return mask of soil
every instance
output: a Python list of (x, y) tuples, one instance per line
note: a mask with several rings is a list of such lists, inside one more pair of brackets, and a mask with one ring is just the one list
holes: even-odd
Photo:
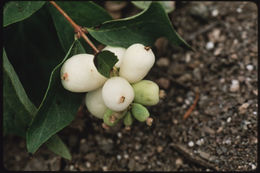
[[(164, 98), (161, 98), (158, 105), (148, 108), (154, 121), (151, 127), (135, 121), (130, 131), (124, 130), (122, 123), (109, 131), (101, 127), (102, 121), (91, 116), (84, 107), (70, 126), (58, 133), (69, 147), (72, 154), (72, 160), (68, 161), (59, 157), (47, 150), (44, 145), (33, 157), (27, 153), (24, 140), (14, 136), (5, 136), (3, 143), (3, 162), (6, 169), (11, 170), (45, 170), (68, 171), (76, 170), (85, 171), (104, 171), (108, 170), (121, 171), (207, 171), (215, 170), (226, 171), (234, 170), (239, 171), (253, 170), (257, 168), (257, 150), (258, 140), (257, 125), (258, 105), (257, 98), (258, 94), (257, 81), (258, 63), (257, 59), (258, 51), (257, 5), (251, 2), (188, 2), (184, 3), (176, 3), (176, 8), (170, 15), (174, 27), (196, 51), (188, 51), (172, 46), (163, 38), (159, 39), (153, 49), (157, 59), (156, 63), (146, 78), (155, 81), (165, 93)], [(199, 100), (195, 108), (188, 118), (184, 120), (183, 116), (195, 100), (196, 92), (199, 92)], [(134, 7), (128, 4), (124, 9)]]

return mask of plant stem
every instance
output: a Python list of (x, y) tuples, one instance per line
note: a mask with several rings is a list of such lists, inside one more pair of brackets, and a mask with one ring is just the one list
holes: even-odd
[(79, 38), (82, 37), (83, 37), (84, 40), (88, 43), (90, 47), (94, 50), (94, 51), (96, 55), (99, 51), (86, 35), (85, 32), (87, 32), (87, 31), (74, 22), (64, 11), (61, 7), (60, 7), (53, 1), (48, 1), (63, 15), (72, 26), (74, 29), (76, 33)]

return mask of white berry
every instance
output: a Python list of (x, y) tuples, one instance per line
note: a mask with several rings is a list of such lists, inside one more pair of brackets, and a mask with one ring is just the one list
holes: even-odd
[(106, 46), (103, 50), (108, 50), (112, 52), (117, 56), (118, 60), (118, 62), (114, 65), (119, 68), (122, 62), (123, 56), (126, 50), (125, 48), (119, 47)]
[(119, 75), (124, 78), (128, 80), (128, 82), (133, 83), (137, 82), (143, 79), (147, 74), (153, 65), (155, 61), (155, 57), (151, 49), (152, 48), (150, 48), (138, 43), (139, 44), (134, 44), (127, 48), (123, 58), (123, 60), (120, 67)]
[(107, 108), (104, 103), (102, 95), (102, 87), (98, 89), (87, 93), (85, 99), (85, 103), (87, 108), (91, 114), (98, 118), (103, 119), (104, 114)]
[(106, 78), (99, 73), (96, 68), (93, 61), (94, 57), (94, 55), (88, 54), (77, 54), (66, 60), (61, 69), (60, 76), (61, 74), (61, 81), (64, 88), (72, 92), (86, 92), (94, 90), (102, 86), (106, 80), (108, 78)]
[(121, 77), (113, 77), (109, 79), (105, 82), (105, 83), (102, 90), (102, 95), (105, 105), (110, 109), (114, 111), (122, 111), (126, 109), (133, 100), (134, 98), (134, 91), (132, 87), (129, 83), (128, 81)]

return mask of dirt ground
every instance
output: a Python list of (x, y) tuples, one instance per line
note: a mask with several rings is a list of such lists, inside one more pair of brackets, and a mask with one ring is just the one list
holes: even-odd
[[(70, 171), (74, 170), (87, 171), (104, 171), (108, 170), (119, 171), (207, 171), (215, 170), (226, 171), (234, 170), (239, 171), (253, 170), (257, 168), (257, 148), (258, 142), (257, 126), (258, 104), (257, 100), (258, 92), (257, 84), (258, 58), (257, 8), (254, 3), (246, 2), (188, 2), (176, 4), (176, 10), (170, 14), (174, 27), (191, 45), (197, 51), (191, 52), (172, 46), (164, 39), (158, 40), (153, 50), (157, 58), (156, 63), (146, 78), (155, 81), (165, 93), (165, 97), (161, 99), (158, 105), (148, 108), (154, 120), (152, 127), (135, 121), (130, 132), (123, 129), (122, 124), (108, 131), (101, 127), (102, 121), (92, 118), (84, 107), (83, 114), (79, 114), (72, 124), (59, 133), (61, 137), (68, 145), (72, 153), (72, 160), (68, 161), (60, 158), (43, 147), (32, 157), (26, 151), (24, 140), (13, 136), (4, 137), (3, 146), (3, 164), (7, 170), (43, 170)], [(183, 116), (195, 100), (196, 90), (199, 94), (199, 100), (194, 110), (187, 119), (183, 121)]]

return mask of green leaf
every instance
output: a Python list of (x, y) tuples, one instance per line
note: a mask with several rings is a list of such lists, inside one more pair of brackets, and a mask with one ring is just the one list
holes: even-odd
[(108, 78), (110, 77), (110, 73), (116, 63), (117, 63), (118, 59), (116, 55), (114, 53), (107, 50), (103, 51), (102, 51), (96, 54), (94, 59), (94, 63), (97, 68), (98, 72), (102, 74), (104, 76)]
[[(56, 2), (77, 24), (83, 27), (87, 26), (88, 27), (95, 26), (100, 24), (108, 20), (112, 20), (111, 16), (102, 8), (96, 4), (92, 2), (88, 1), (79, 1), (75, 2), (63, 1), (59, 1), (61, 2)], [(71, 25), (65, 18), (62, 14), (59, 13), (56, 8), (49, 4), (48, 6), (59, 38), (61, 44), (64, 50), (67, 51), (74, 40), (74, 30)]]
[(56, 154), (61, 156), (66, 159), (71, 160), (71, 155), (69, 150), (65, 144), (63, 142), (58, 136), (59, 135), (55, 135), (51, 137), (46, 143), (47, 146), (49, 150), (50, 150)]
[(82, 95), (78, 93), (73, 93), (68, 91), (64, 89), (61, 83), (60, 74), (60, 69), (62, 65), (66, 60), (68, 58), (75, 54), (84, 53), (86, 52), (77, 39), (72, 45), (67, 54), (61, 63), (55, 67), (51, 74), (48, 87), (43, 100), (32, 123), (29, 128), (26, 135), (27, 144), (27, 148), (29, 152), (33, 153), (45, 142), (52, 136), (61, 130), (65, 127), (70, 124), (70, 123), (74, 118), (79, 107), (82, 99)]
[(12, 2), (7, 2), (4, 7), (3, 14), (3, 26), (5, 27), (9, 25), (23, 20), (29, 17), (38, 10), (45, 4), (45, 1), (10, 1)]
[[(174, 4), (176, 2), (172, 1), (158, 1), (158, 3), (160, 3), (165, 10), (167, 14), (168, 13), (169, 13), (173, 11), (175, 7)], [(135, 6), (141, 9), (145, 9), (149, 7), (152, 2), (153, 1), (131, 1)]]
[(89, 33), (96, 39), (102, 43), (106, 45), (124, 47), (126, 48), (135, 43), (141, 43), (145, 45), (149, 46), (153, 45), (156, 39), (160, 37), (166, 37), (172, 44), (184, 47), (184, 48), (191, 49), (191, 48), (177, 33), (174, 29), (169, 19), (162, 6), (158, 2), (153, 2), (149, 8), (138, 14), (134, 16), (128, 18), (110, 21), (104, 22), (100, 27), (88, 28)]
[(22, 137), (25, 137), (25, 133), (27, 128), (36, 111), (36, 107), (32, 104), (27, 95), (15, 71), (13, 67), (9, 61), (6, 54), (5, 49), (3, 51), (3, 104), (4, 108), (3, 117), (3, 121), (4, 133), (8, 133), (18, 135)]
[(9, 59), (15, 70), (27, 94), (30, 99), (35, 105), (37, 107), (39, 106), (42, 100), (49, 81), (49, 77), (54, 67), (59, 63), (60, 63), (66, 54), (63, 50), (61, 46), (51, 17), (47, 8), (46, 4), (39, 10), (30, 17), (25, 20), (13, 24), (7, 27), (3, 28), (3, 35), (4, 46)]
[[(3, 80), (3, 94), (4, 98), (3, 101), (4, 108), (3, 117), (3, 123), (4, 133), (7, 134), (7, 133), (17, 135), (21, 137), (25, 138), (26, 134), (26, 129), (27, 129), (37, 110), (33, 103), (29, 99), (13, 67), (9, 61), (6, 54), (5, 49), (3, 51), (3, 75), (4, 73)], [(70, 154), (66, 146), (60, 138), (56, 135), (48, 140), (46, 144), (49, 149), (55, 153), (67, 159), (71, 158)]]

